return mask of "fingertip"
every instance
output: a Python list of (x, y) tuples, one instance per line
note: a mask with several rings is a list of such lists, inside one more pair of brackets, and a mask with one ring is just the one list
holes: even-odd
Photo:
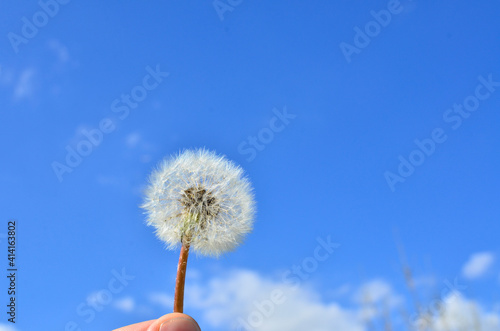
[(149, 320), (151, 321), (147, 321), (123, 327), (113, 330), (114, 331), (147, 331), (149, 326), (156, 321), (154, 320)]
[(148, 329), (148, 331), (201, 331), (200, 327), (194, 319), (188, 315), (180, 313), (171, 313), (165, 315), (161, 317), (152, 324)]

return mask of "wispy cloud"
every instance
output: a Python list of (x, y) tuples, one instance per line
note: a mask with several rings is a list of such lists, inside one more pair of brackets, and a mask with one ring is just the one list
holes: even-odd
[(142, 163), (150, 163), (152, 158), (150, 153), (156, 150), (155, 146), (144, 139), (143, 135), (138, 132), (132, 132), (125, 137), (124, 141), (129, 153), (140, 153), (139, 158)]
[(53, 39), (48, 42), (48, 45), (49, 49), (53, 51), (57, 57), (59, 63), (67, 63), (70, 59), (68, 48), (59, 41), (54, 39)]
[(136, 147), (141, 140), (141, 136), (139, 133), (135, 132), (126, 136), (125, 141), (128, 148), (132, 148)]
[(363, 303), (367, 301), (371, 303), (381, 303), (389, 305), (390, 307), (394, 307), (400, 304), (404, 301), (401, 295), (396, 294), (391, 285), (387, 282), (383, 280), (379, 279), (375, 279), (362, 284), (354, 298), (358, 303)]
[(4, 324), (0, 324), (0, 331), (16, 331), (17, 329), (12, 326)]
[(93, 306), (97, 305), (101, 305), (101, 303), (102, 291), (93, 291), (87, 296), (86, 300), (89, 305)]
[(462, 272), (464, 276), (469, 279), (475, 279), (480, 277), (487, 273), (493, 264), (495, 258), (493, 253), (489, 252), (483, 252), (472, 255), (463, 267)]
[(171, 309), (173, 306), (174, 299), (172, 296), (165, 293), (151, 293), (149, 296), (149, 301), (154, 304), (157, 304), (165, 308)]
[(18, 100), (20, 99), (27, 98), (31, 97), (34, 91), (34, 85), (33, 81), (35, 74), (35, 70), (31, 68), (27, 68), (22, 71), (17, 80), (14, 90), (14, 99)]
[(131, 297), (126, 297), (119, 299), (115, 300), (113, 305), (115, 308), (124, 312), (129, 312), (133, 311), (136, 305), (135, 304), (135, 300)]

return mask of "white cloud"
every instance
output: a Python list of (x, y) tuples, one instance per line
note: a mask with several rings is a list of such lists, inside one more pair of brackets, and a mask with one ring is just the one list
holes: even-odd
[(489, 252), (483, 252), (472, 255), (463, 267), (462, 272), (464, 276), (469, 279), (473, 279), (478, 278), (482, 276), (489, 270), (493, 263), (495, 258), (493, 254)]
[(0, 331), (17, 331), (15, 330), (17, 329), (12, 326), (4, 324), (0, 324)]
[(135, 302), (133, 298), (131, 297), (127, 297), (123, 298), (115, 300), (113, 305), (115, 308), (124, 312), (130, 312), (134, 310), (135, 306)]
[(403, 298), (395, 293), (393, 289), (389, 283), (383, 280), (375, 279), (363, 284), (357, 292), (354, 299), (359, 303), (374, 303), (376, 304), (381, 303), (390, 307), (395, 307), (403, 302)]
[(440, 310), (436, 309), (425, 317), (416, 320), (416, 325), (427, 329), (431, 329), (437, 331), (460, 330), (500, 331), (500, 315), (493, 312), (487, 312), (483, 309), (475, 302), (467, 299), (461, 295), (450, 294), (440, 303)]
[(28, 69), (23, 70), (20, 75), (17, 81), (16, 85), (14, 89), (14, 98), (16, 99), (20, 99), (28, 97), (30, 97), (33, 93), (34, 88), (33, 87), (33, 78), (35, 75), (35, 70), (30, 68), (26, 68)]
[(224, 276), (214, 278), (205, 284), (196, 283), (186, 286), (186, 305), (202, 310), (204, 321), (215, 328), (230, 330), (243, 330), (250, 329), (258, 331), (276, 330), (299, 331), (305, 330), (326, 331), (336, 330), (351, 331), (360, 331), (364, 330), (362, 322), (356, 311), (343, 308), (335, 302), (326, 303), (322, 302), (319, 294), (305, 286), (300, 287), (295, 284), (289, 284), (264, 278), (252, 271), (237, 270), (228, 273)]
[(391, 309), (395, 308), (401, 305), (404, 301), (403, 297), (397, 294), (389, 283), (380, 279), (374, 279), (362, 284), (353, 296), (353, 301), (359, 305), (358, 315), (366, 322), (377, 318), (384, 314), (389, 313)]
[(151, 303), (158, 304), (163, 307), (169, 309), (173, 308), (173, 306), (174, 298), (171, 296), (167, 294), (163, 293), (151, 293), (149, 296), (149, 300)]
[[(353, 293), (353, 302), (343, 305), (335, 301), (325, 300), (325, 296), (304, 282), (288, 283), (278, 279), (267, 278), (254, 271), (244, 270), (233, 270), (207, 280), (195, 277), (187, 281), (184, 306), (200, 310), (201, 322), (215, 329), (223, 330), (266, 331), (276, 330), (299, 331), (305, 330), (326, 331), (336, 330), (349, 331), (367, 331), (366, 321), (371, 320), (376, 323), (383, 322), (385, 313), (389, 314), (396, 326), (403, 330), (408, 323), (425, 322), (436, 331), (462, 330), (474, 330), (475, 325), (481, 326), (483, 331), (500, 331), (500, 313), (494, 309), (487, 311), (477, 303), (453, 292), (443, 298), (439, 304), (442, 308), (429, 311), (428, 318), (417, 320), (414, 315), (411, 320), (403, 321), (400, 313), (404, 300), (402, 296), (395, 291), (391, 284), (381, 279), (370, 280), (351, 291), (348, 285), (342, 292)], [(166, 294), (156, 293), (149, 301), (161, 304), (166, 308), (172, 308), (172, 297)], [(365, 301), (367, 293), (371, 299), (369, 304)], [(428, 308), (437, 307), (434, 301)]]

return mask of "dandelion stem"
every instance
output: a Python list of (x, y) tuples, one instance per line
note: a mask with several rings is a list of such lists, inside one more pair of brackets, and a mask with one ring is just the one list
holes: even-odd
[(181, 249), (178, 265), (176, 281), (175, 290), (174, 303), (174, 307), (173, 312), (183, 313), (184, 292), (186, 272), (189, 250), (189, 243), (183, 243)]

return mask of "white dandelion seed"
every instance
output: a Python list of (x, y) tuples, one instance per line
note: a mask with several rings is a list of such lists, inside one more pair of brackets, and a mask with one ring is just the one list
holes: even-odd
[(251, 186), (242, 169), (224, 157), (203, 149), (185, 151), (176, 157), (164, 160), (157, 169), (151, 174), (150, 185), (147, 190), (145, 202), (142, 206), (148, 214), (147, 223), (155, 227), (157, 236), (165, 242), (170, 250), (181, 246), (174, 311), (182, 312), (182, 302), (185, 271), (188, 253), (190, 248), (203, 255), (218, 256), (222, 253), (234, 249), (252, 229), (255, 205)]

